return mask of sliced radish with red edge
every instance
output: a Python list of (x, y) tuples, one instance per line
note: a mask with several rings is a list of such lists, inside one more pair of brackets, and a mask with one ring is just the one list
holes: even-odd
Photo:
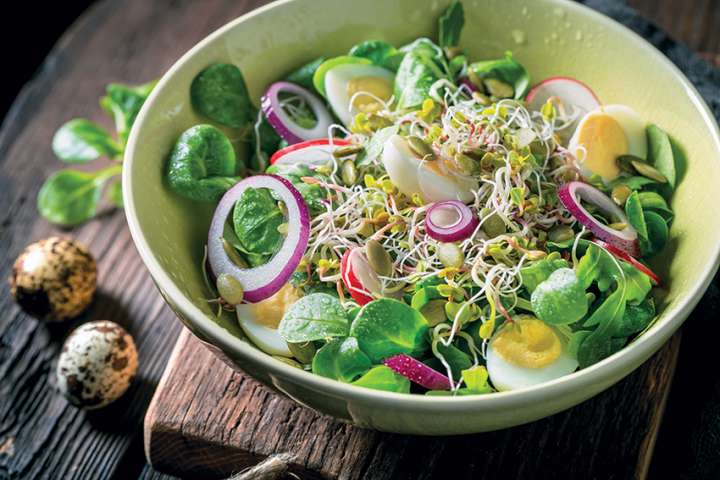
[(377, 275), (372, 269), (360, 246), (347, 250), (344, 254), (341, 260), (341, 278), (355, 301), (362, 306), (374, 300), (373, 294), (380, 295), (382, 290), (382, 285)]
[(451, 387), (451, 383), (448, 377), (406, 354), (399, 354), (384, 360), (384, 364), (399, 374), (419, 385), (430, 390), (449, 390)]
[(333, 138), (331, 146), (329, 138), (319, 138), (321, 139), (308, 140), (288, 146), (274, 153), (270, 159), (270, 164), (296, 164), (300, 163), (308, 165), (322, 165), (326, 164), (330, 154), (337, 148), (342, 146), (346, 146), (352, 144), (347, 140)]
[(592, 241), (620, 260), (622, 260), (629, 264), (649, 277), (653, 283), (658, 287), (661, 283), (661, 278), (649, 268), (639, 261), (624, 251), (601, 240), (596, 240)]
[(526, 101), (530, 110), (539, 111), (548, 99), (555, 97), (559, 99), (566, 105), (570, 105), (575, 106), (587, 112), (591, 111), (597, 108), (602, 104), (593, 91), (585, 84), (573, 78), (569, 77), (558, 76), (546, 79), (535, 86), (530, 90), (526, 97)]

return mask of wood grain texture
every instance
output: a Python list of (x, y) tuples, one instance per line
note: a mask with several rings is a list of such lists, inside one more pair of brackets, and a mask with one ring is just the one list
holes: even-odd
[(270, 391), (245, 375), (231, 370), (185, 330), (181, 335), (145, 420), (146, 453), (154, 469), (188, 478), (218, 478), (251, 466), (271, 454), (288, 452), (297, 457), (290, 470), (304, 478), (383, 479), (441, 478), (456, 465), (463, 465), (462, 472), (456, 478), (585, 478), (611, 479), (644, 478), (672, 377), (680, 341), (678, 335), (638, 371), (603, 394), (568, 411), (531, 424), (497, 432), (457, 437), (425, 437), (388, 434), (356, 428), (316, 413)]
[[(209, 0), (201, 2), (162, 0), (152, 2), (109, 0), (96, 4), (62, 38), (32, 81), (26, 86), (3, 123), (0, 136), (0, 278), (7, 279), (15, 257), (27, 243), (54, 234), (69, 235), (88, 245), (99, 264), (99, 292), (91, 309), (71, 324), (50, 327), (20, 312), (4, 286), (0, 298), (0, 472), (0, 478), (130, 478), (139, 474), (144, 464), (140, 437), (142, 418), (181, 326), (157, 293), (134, 248), (121, 211), (109, 212), (73, 231), (61, 231), (39, 219), (34, 202), (41, 183), (50, 173), (62, 167), (50, 150), (52, 135), (59, 125), (73, 117), (84, 116), (110, 127), (97, 104), (106, 84), (115, 81), (139, 83), (159, 76), (186, 50), (217, 27), (262, 2)], [(140, 358), (139, 380), (115, 406), (88, 414), (75, 409), (54, 391), (54, 367), (59, 348), (72, 326), (93, 319), (111, 319), (129, 330), (137, 342)]]

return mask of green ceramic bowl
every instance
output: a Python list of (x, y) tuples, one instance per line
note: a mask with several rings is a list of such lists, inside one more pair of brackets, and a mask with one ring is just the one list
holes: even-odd
[(291, 0), (277, 2), (249, 13), (218, 30), (185, 54), (163, 77), (137, 118), (126, 152), (123, 183), (127, 218), (135, 244), (164, 298), (186, 326), (229, 363), (302, 404), (360, 426), (395, 432), (438, 435), (488, 431), (528, 422), (564, 410), (604, 390), (634, 370), (668, 340), (703, 294), (717, 267), (720, 243), (720, 215), (710, 214), (720, 200), (720, 140), (715, 119), (695, 89), (668, 59), (638, 36), (612, 20), (578, 4), (555, 0), (465, 0), (466, 23), (461, 42), (474, 59), (493, 58), (511, 48), (536, 80), (555, 75), (573, 76), (592, 86), (604, 103), (628, 103), (644, 117), (668, 131), (683, 147), (687, 162), (672, 203), (676, 215), (668, 248), (654, 265), (668, 281), (661, 293), (659, 319), (651, 329), (626, 348), (596, 365), (552, 382), (524, 390), (480, 396), (445, 398), (396, 394), (355, 387), (308, 373), (279, 362), (243, 340), (235, 322), (214, 320), (201, 277), (201, 256), (213, 207), (195, 204), (171, 193), (163, 184), (163, 168), (169, 151), (181, 132), (202, 120), (192, 111), (188, 91), (193, 77), (211, 62), (232, 62), (242, 69), (253, 97), (258, 99), (265, 87), (295, 67), (318, 56), (340, 55), (359, 40), (382, 39), (400, 45), (422, 36), (434, 36), (436, 18), (449, 1), (385, 0), (342, 1), (334, 0)]

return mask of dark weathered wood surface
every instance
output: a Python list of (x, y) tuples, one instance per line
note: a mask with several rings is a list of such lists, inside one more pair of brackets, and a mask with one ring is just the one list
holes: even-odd
[(643, 478), (649, 462), (670, 384), (680, 342), (679, 334), (638, 371), (603, 394), (568, 411), (531, 424), (497, 432), (457, 437), (423, 437), (396, 435), (355, 428), (314, 412), (270, 391), (247, 376), (230, 370), (186, 330), (181, 334), (171, 360), (153, 399), (145, 421), (146, 452), (151, 463), (157, 470), (190, 478), (219, 478), (253, 465), (269, 455), (287, 452), (296, 457), (290, 470), (304, 478), (401, 479), (441, 478), (455, 466), (462, 466), (462, 473), (454, 478), (579, 478), (616, 479)]
[[(139, 345), (141, 365), (139, 381), (117, 405), (91, 415), (75, 410), (53, 392), (51, 378), (58, 348), (71, 326), (49, 328), (18, 311), (4, 288), (0, 300), (0, 478), (44, 477), (49, 478), (162, 478), (145, 465), (142, 453), (142, 417), (180, 328), (169, 309), (164, 306), (134, 250), (121, 213), (115, 211), (67, 234), (87, 243), (100, 263), (100, 293), (92, 309), (74, 323), (105, 317), (127, 326)], [(173, 61), (205, 35), (264, 1), (248, 0), (103, 0), (90, 9), (63, 37), (18, 98), (0, 128), (0, 280), (7, 277), (13, 259), (27, 243), (60, 231), (39, 219), (34, 207), (35, 197), (44, 178), (62, 165), (53, 156), (49, 146), (54, 130), (73, 115), (87, 117), (108, 125), (96, 104), (105, 84), (114, 81), (138, 83), (161, 75)], [(717, 0), (628, 0), (650, 18), (708, 58), (715, 58), (720, 51), (720, 5)], [(676, 423), (694, 425), (700, 421), (698, 402), (690, 409), (683, 408), (689, 396), (698, 399), (714, 385), (710, 382), (692, 385), (693, 372), (708, 370), (701, 351), (692, 345), (708, 345), (710, 336), (703, 335), (703, 323), (710, 316), (689, 320), (679, 366), (690, 373), (679, 378), (687, 389), (674, 389), (668, 406)], [(678, 463), (677, 446), (690, 444), (690, 429), (678, 430), (687, 436), (670, 435), (665, 449), (662, 432), (657, 447), (667, 454), (660, 455), (658, 472), (666, 472)], [(436, 453), (442, 458), (450, 458), (457, 445), (451, 442)], [(408, 448), (400, 439), (386, 442), (387, 448)], [(413, 468), (420, 457), (414, 456), (405, 461)], [(575, 450), (567, 447), (569, 463)], [(484, 462), (485, 458), (471, 458), (471, 462)], [(688, 345), (689, 336), (699, 343)]]

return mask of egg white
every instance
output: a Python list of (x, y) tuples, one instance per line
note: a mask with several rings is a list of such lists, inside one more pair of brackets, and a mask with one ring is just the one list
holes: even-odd
[(276, 355), (286, 357), (293, 357), (288, 347), (286, 342), (280, 335), (277, 329), (273, 329), (266, 326), (259, 322), (256, 316), (254, 308), (252, 304), (241, 304), (236, 306), (236, 313), (239, 325), (247, 336), (258, 348), (271, 355)]
[(487, 348), (486, 359), (489, 377), (495, 388), (499, 391), (515, 390), (529, 387), (556, 379), (574, 372), (578, 367), (578, 361), (567, 352), (565, 342), (561, 354), (555, 361), (545, 367), (537, 368), (530, 368), (517, 365), (509, 362), (496, 352), (491, 341)]
[(459, 200), (467, 203), (473, 200), (472, 190), (477, 189), (477, 181), (470, 178), (457, 176), (450, 173), (444, 174), (429, 166), (414, 154), (403, 137), (394, 134), (386, 142), (383, 148), (382, 162), (393, 184), (403, 193), (408, 196), (418, 194), (427, 202), (435, 202), (447, 200)]
[(354, 117), (358, 112), (354, 109), (349, 109), (351, 99), (347, 92), (347, 85), (350, 80), (360, 77), (378, 77), (386, 79), (392, 85), (394, 82), (394, 76), (392, 72), (383, 68), (374, 65), (347, 63), (341, 64), (327, 71), (324, 77), (326, 97), (331, 107), (339, 119), (347, 126), (351, 124)]

